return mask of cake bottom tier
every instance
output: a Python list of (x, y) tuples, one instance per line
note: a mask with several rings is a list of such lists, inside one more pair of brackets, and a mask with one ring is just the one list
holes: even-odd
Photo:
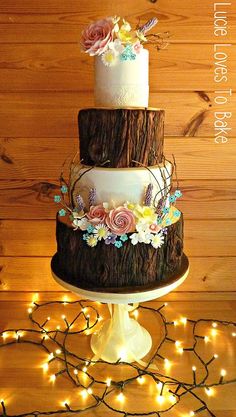
[(180, 272), (182, 267), (183, 249), (183, 218), (181, 214), (180, 220), (168, 227), (164, 243), (160, 248), (156, 249), (149, 244), (141, 243), (133, 245), (129, 239), (120, 249), (111, 244), (107, 245), (99, 241), (96, 247), (89, 247), (83, 239), (83, 232), (78, 230), (74, 231), (72, 227), (58, 217), (56, 234), (57, 240), (56, 273), (68, 283), (80, 288), (95, 290), (105, 288), (131, 287), (155, 285), (156, 286), (172, 281), (174, 276)]

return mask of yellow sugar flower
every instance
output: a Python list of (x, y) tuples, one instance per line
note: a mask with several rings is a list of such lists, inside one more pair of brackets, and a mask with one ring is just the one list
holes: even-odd
[(121, 28), (117, 33), (116, 36), (117, 34), (118, 39), (120, 39), (122, 43), (136, 43), (138, 39), (135, 31), (128, 31)]
[(102, 54), (102, 59), (103, 63), (107, 66), (113, 66), (116, 62), (117, 58), (116, 54), (114, 50), (108, 49), (107, 51)]
[(155, 222), (157, 218), (157, 213), (156, 215), (155, 210), (153, 207), (136, 205), (133, 210), (133, 212), (135, 216), (139, 221), (147, 224), (151, 224)]

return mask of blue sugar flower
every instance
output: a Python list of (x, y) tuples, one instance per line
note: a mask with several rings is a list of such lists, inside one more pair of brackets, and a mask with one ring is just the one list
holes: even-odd
[(169, 195), (169, 201), (170, 203), (174, 203), (176, 200), (176, 196), (175, 195), (171, 195), (170, 197)]
[(66, 185), (62, 185), (61, 190), (61, 191), (63, 194), (67, 193), (68, 189)]
[(170, 210), (168, 207), (164, 207), (162, 210), (162, 211), (164, 214), (168, 214)]
[(161, 224), (162, 223), (162, 219), (163, 218), (159, 217), (157, 219), (157, 224)]
[(127, 241), (128, 239), (128, 238), (127, 234), (124, 234), (120, 236), (120, 240), (123, 242)]
[(62, 209), (60, 210), (59, 211), (59, 216), (65, 216), (66, 214), (66, 210)]
[(175, 197), (178, 198), (182, 197), (182, 192), (180, 190), (176, 190), (175, 193)]
[(114, 246), (117, 248), (121, 248), (123, 245), (121, 241), (115, 241)]
[(180, 215), (180, 211), (176, 209), (173, 213), (174, 217), (179, 217)]
[(61, 202), (61, 196), (59, 195), (55, 195), (54, 198), (54, 202), (58, 203)]
[(124, 50), (122, 54), (120, 55), (120, 59), (121, 61), (134, 60), (136, 59), (136, 55), (133, 51), (132, 49), (132, 45), (127, 45)]
[(170, 218), (166, 219), (165, 223), (167, 224), (165, 225), (170, 225), (171, 224), (171, 220), (169, 219)]
[(83, 240), (87, 241), (87, 240), (89, 236), (89, 234), (88, 233), (84, 233), (83, 236)]
[(93, 232), (95, 229), (96, 228), (92, 225), (90, 225), (87, 227), (87, 231), (89, 234), (93, 233)]

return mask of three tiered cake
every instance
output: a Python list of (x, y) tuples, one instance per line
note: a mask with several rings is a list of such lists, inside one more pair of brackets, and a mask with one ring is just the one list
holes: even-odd
[(187, 260), (183, 252), (183, 216), (174, 204), (181, 195), (181, 191), (173, 188), (174, 165), (165, 159), (163, 153), (164, 131), (164, 110), (148, 108), (148, 51), (142, 47), (147, 32), (157, 22), (151, 21), (134, 32), (125, 20), (120, 28), (117, 18), (108, 18), (94, 23), (84, 31), (82, 41), (84, 50), (95, 57), (95, 108), (81, 110), (78, 117), (80, 146), (80, 157), (71, 161), (69, 182), (61, 178), (61, 195), (55, 196), (55, 201), (62, 204), (57, 216), (57, 253), (53, 259), (52, 268), (59, 278), (76, 287), (92, 290), (122, 292), (133, 290), (156, 288), (179, 278), (187, 268)]

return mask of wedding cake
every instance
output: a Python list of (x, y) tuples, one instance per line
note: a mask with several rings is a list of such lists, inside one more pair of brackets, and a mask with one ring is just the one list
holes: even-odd
[(185, 271), (187, 261), (183, 251), (183, 216), (175, 206), (176, 200), (182, 195), (178, 188), (173, 189), (173, 177), (175, 173), (175, 164), (165, 159), (163, 152), (164, 136), (164, 111), (148, 107), (149, 86), (148, 81), (148, 50), (142, 47), (148, 40), (148, 32), (158, 22), (153, 19), (135, 30), (124, 20), (121, 26), (119, 18), (107, 18), (89, 25), (82, 34), (82, 44), (84, 51), (95, 57), (95, 107), (81, 110), (78, 117), (80, 152), (71, 162), (68, 182), (61, 175), (61, 194), (55, 196), (54, 201), (62, 205), (57, 215), (57, 254), (53, 257), (52, 267), (57, 276), (68, 283), (80, 288), (103, 291), (126, 291), (132, 289), (156, 288), (177, 279)]

